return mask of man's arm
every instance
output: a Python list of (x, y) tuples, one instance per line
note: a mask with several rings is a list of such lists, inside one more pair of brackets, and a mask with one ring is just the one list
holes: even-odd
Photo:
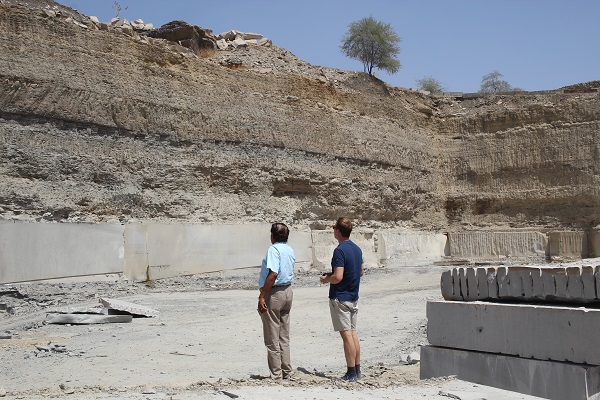
[(336, 284), (342, 281), (344, 272), (344, 267), (335, 267), (333, 273), (322, 276), (320, 278), (321, 283), (327, 283)]
[(273, 271), (270, 271), (266, 279), (265, 283), (260, 292), (258, 300), (258, 310), (261, 314), (267, 311), (267, 307), (265, 303), (265, 297), (273, 286), (275, 281), (277, 277), (277, 273)]

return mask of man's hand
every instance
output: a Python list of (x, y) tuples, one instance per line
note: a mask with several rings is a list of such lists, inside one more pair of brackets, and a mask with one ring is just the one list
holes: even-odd
[(268, 309), (265, 302), (265, 299), (261, 297), (259, 297), (258, 302), (258, 306), (257, 311), (258, 309), (259, 314), (263, 314), (263, 313), (267, 312)]
[(320, 281), (323, 285), (324, 284), (328, 283), (328, 278), (333, 274), (329, 273), (323, 273), (320, 277)]

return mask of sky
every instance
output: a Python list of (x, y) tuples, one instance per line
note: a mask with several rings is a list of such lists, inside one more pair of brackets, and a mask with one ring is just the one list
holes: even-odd
[[(393, 87), (418, 88), (417, 80), (430, 76), (440, 82), (446, 91), (465, 92), (479, 92), (483, 76), (497, 70), (512, 87), (528, 91), (557, 89), (564, 86), (600, 79), (600, 0), (294, 0), (229, 0), (225, 1), (191, 0), (118, 0), (121, 7), (120, 17), (130, 20), (140, 19), (157, 27), (174, 20), (181, 20), (213, 31), (215, 35), (230, 30), (258, 33), (310, 64), (353, 71), (363, 71), (362, 62), (346, 57), (340, 50), (341, 40), (351, 23), (370, 16), (382, 23), (389, 24), (400, 38), (400, 52), (396, 58), (401, 62), (401, 69), (393, 75), (378, 70), (378, 77)], [(116, 16), (115, 0), (57, 0), (62, 4), (105, 22)]]

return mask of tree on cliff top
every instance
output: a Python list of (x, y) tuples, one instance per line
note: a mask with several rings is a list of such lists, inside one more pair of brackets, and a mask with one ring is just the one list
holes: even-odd
[(423, 78), (416, 81), (419, 89), (427, 91), (434, 93), (439, 93), (444, 91), (445, 89), (440, 81), (436, 79), (431, 76), (428, 76)]
[(498, 71), (494, 71), (488, 74), (487, 74), (482, 77), (480, 92), (486, 94), (503, 92), (516, 91), (521, 90), (516, 88), (512, 88), (510, 84), (506, 81), (502, 79), (503, 75)]
[(400, 50), (398, 44), (401, 40), (399, 36), (395, 33), (390, 24), (385, 24), (376, 20), (370, 16), (357, 21), (353, 22), (349, 25), (348, 30), (342, 39), (341, 50), (347, 57), (358, 60), (363, 63), (364, 69), (369, 75), (373, 75), (373, 68), (377, 68), (393, 74), (399, 71), (401, 64), (395, 57), (399, 54)]

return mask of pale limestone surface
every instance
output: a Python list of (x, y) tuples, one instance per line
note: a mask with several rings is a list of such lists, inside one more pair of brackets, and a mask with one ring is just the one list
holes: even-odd
[[(9, 398), (22, 397), (33, 400), (65, 396), (66, 391), (73, 391), (71, 397), (83, 400), (156, 398), (201, 399), (227, 398), (223, 391), (251, 400), (270, 398), (324, 399), (329, 400), (347, 396), (372, 399), (417, 398), (427, 400), (447, 400), (447, 393), (459, 395), (464, 400), (482, 398), (501, 400), (529, 399), (530, 397), (485, 386), (452, 379), (419, 380), (419, 365), (400, 365), (400, 358), (418, 351), (420, 345), (425, 343), (425, 304), (428, 299), (440, 299), (438, 282), (442, 268), (429, 266), (370, 272), (363, 278), (360, 303), (359, 328), (364, 376), (362, 383), (347, 385), (330, 378), (341, 376), (344, 371), (344, 359), (340, 337), (332, 329), (327, 303), (327, 287), (318, 284), (318, 274), (299, 276), (295, 287), (292, 314), (292, 361), (299, 380), (283, 384), (250, 377), (267, 375), (266, 351), (262, 343), (262, 330), (256, 309), (257, 289), (228, 288), (230, 283), (241, 287), (240, 282), (253, 282), (258, 271), (254, 269), (250, 275), (232, 275), (222, 279), (210, 279), (211, 284), (222, 285), (212, 290), (194, 290), (192, 277), (175, 279), (168, 285), (157, 282), (155, 288), (148, 287), (138, 294), (124, 289), (122, 300), (161, 311), (159, 318), (136, 318), (131, 323), (85, 326), (43, 325), (27, 330), (13, 329), (13, 339), (0, 341), (0, 359), (11, 361), (0, 364), (0, 385), (6, 389)], [(35, 344), (59, 343), (67, 350), (63, 353), (49, 352), (46, 356), (36, 355)], [(44, 312), (30, 312), (20, 322), (21, 326), (44, 316)], [(28, 293), (34, 299), (36, 295), (32, 286)], [(3, 319), (3, 326), (11, 325)]]

